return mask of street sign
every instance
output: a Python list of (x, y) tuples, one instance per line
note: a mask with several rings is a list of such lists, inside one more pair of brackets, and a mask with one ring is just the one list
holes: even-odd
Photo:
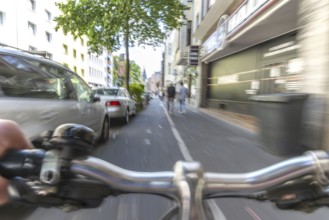
[(199, 46), (195, 46), (191, 45), (189, 49), (189, 53), (188, 64), (190, 66), (198, 66), (199, 60)]

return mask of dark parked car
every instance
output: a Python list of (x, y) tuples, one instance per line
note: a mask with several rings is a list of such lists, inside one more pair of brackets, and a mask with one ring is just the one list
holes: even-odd
[(91, 89), (86, 82), (75, 73), (66, 67), (43, 57), (12, 49), (0, 48), (0, 118), (9, 119), (16, 121), (30, 139), (34, 139), (44, 131), (49, 130), (53, 130), (58, 126), (65, 123), (75, 123), (87, 126), (95, 131), (100, 142), (104, 142), (108, 140), (109, 134), (110, 121), (105, 108), (100, 102), (99, 98), (95, 97)]

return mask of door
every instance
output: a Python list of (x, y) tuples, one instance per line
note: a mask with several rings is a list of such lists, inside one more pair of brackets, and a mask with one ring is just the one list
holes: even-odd
[(73, 89), (76, 96), (77, 101), (75, 107), (77, 108), (79, 116), (76, 123), (84, 125), (92, 129), (99, 134), (101, 130), (105, 113), (105, 110), (99, 102), (94, 102), (94, 94), (90, 87), (88, 86), (86, 82), (77, 75), (72, 73), (70, 77), (70, 81)]

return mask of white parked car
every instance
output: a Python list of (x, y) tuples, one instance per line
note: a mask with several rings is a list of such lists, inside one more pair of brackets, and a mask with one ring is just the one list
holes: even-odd
[(123, 119), (125, 123), (129, 123), (130, 117), (136, 114), (136, 107), (135, 102), (132, 98), (128, 91), (125, 88), (121, 87), (106, 87), (104, 88), (95, 88), (93, 89), (95, 96), (96, 96), (100, 97), (101, 101), (101, 102), (107, 109), (108, 115), (112, 118), (121, 118)]
[(110, 121), (105, 107), (100, 103), (100, 99), (94, 96), (93, 92), (86, 82), (75, 73), (66, 67), (43, 57), (34, 55), (26, 52), (10, 49), (0, 48), (0, 118), (13, 120), (17, 122), (31, 141), (36, 138), (43, 132), (49, 130), (53, 130), (58, 126), (65, 123), (72, 123), (81, 124), (90, 128), (96, 132), (99, 142), (106, 142), (109, 138)]

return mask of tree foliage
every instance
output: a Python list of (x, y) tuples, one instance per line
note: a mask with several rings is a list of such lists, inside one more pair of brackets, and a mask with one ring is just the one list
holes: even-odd
[(127, 61), (126, 66), (126, 82), (128, 90), (129, 88), (129, 74), (130, 70), (129, 59), (129, 47), (145, 45), (156, 47), (160, 46), (166, 38), (166, 35), (169, 31), (179, 27), (183, 24), (184, 11), (189, 8), (178, 0), (93, 0), (67, 0), (66, 2), (57, 4), (62, 14), (54, 19), (57, 23), (56, 30), (62, 28), (64, 33), (70, 32), (73, 36), (78, 37), (85, 35), (89, 38), (88, 44), (91, 51), (100, 54), (105, 47), (109, 51), (113, 52), (118, 50), (124, 45), (126, 52)]
[[(130, 84), (134, 83), (137, 84), (141, 84), (142, 82), (142, 76), (141, 67), (133, 61), (131, 61), (130, 64), (130, 76), (131, 74), (130, 80)], [(113, 59), (113, 81), (115, 85), (123, 86), (125, 85), (124, 82), (126, 78), (125, 76), (119, 76), (118, 70), (119, 68), (119, 58), (118, 56), (114, 56)]]

